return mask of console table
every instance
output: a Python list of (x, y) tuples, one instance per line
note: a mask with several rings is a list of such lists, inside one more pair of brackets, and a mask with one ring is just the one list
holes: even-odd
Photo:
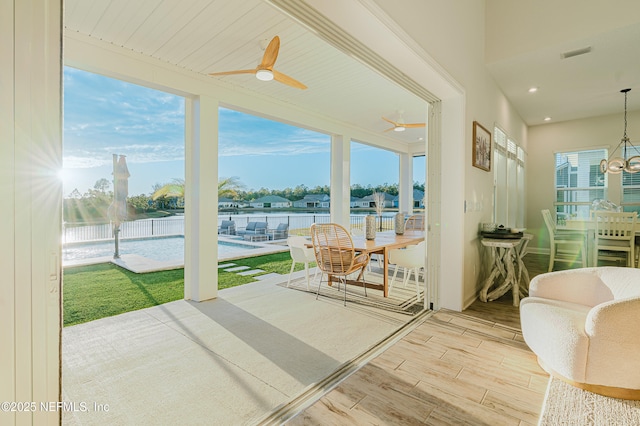
[[(490, 250), (492, 258), (491, 273), (484, 282), (480, 295), (480, 300), (484, 302), (495, 300), (503, 295), (511, 288), (513, 295), (513, 305), (518, 307), (521, 297), (528, 295), (529, 276), (528, 272), (523, 262), (522, 258), (526, 253), (526, 249), (529, 242), (533, 237), (531, 234), (524, 234), (521, 238), (510, 239), (482, 238), (481, 242), (483, 246)], [(490, 291), (497, 278), (496, 288)]]

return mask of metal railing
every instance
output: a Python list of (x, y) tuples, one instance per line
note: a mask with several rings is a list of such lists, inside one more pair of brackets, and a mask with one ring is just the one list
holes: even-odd
[[(176, 217), (174, 218), (150, 219), (123, 222), (120, 226), (120, 231), (119, 238), (139, 238), (159, 236), (171, 236), (184, 235), (184, 217)], [(113, 223), (105, 224), (63, 224), (63, 243), (69, 243), (108, 240), (113, 238)]]
[[(237, 229), (245, 228), (249, 222), (267, 222), (269, 229), (276, 229), (279, 224), (284, 223), (289, 224), (289, 235), (309, 235), (309, 228), (314, 223), (330, 223), (330, 214), (268, 214), (264, 215), (253, 214), (249, 215), (218, 215), (219, 224), (222, 220), (233, 220)], [(156, 219), (147, 219), (123, 222), (120, 228), (120, 238), (137, 238), (184, 235), (184, 216)], [(64, 223), (63, 228), (63, 244), (96, 241), (113, 239), (113, 224), (85, 224), (81, 223), (73, 224)], [(364, 221), (365, 215), (350, 215), (350, 225), (352, 229), (364, 229)], [(388, 230), (394, 229), (394, 216), (382, 216), (382, 230)], [(377, 229), (380, 225), (380, 218), (376, 217)]]

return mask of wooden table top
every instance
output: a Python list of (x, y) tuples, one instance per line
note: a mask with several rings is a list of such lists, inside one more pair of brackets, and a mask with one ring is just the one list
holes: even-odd
[(377, 232), (374, 240), (368, 240), (363, 236), (356, 236), (352, 237), (355, 249), (359, 251), (368, 252), (373, 252), (380, 251), (384, 249), (389, 249), (403, 247), (413, 244), (417, 244), (424, 240), (425, 236), (424, 231), (418, 230), (410, 230), (401, 235), (397, 235), (394, 231), (389, 231)]

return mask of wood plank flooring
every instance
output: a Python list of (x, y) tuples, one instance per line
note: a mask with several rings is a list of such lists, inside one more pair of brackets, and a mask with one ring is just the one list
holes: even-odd
[[(487, 303), (477, 301), (462, 313), (440, 310), (402, 339), (338, 385), (311, 406), (288, 421), (287, 425), (360, 425), (365, 424), (388, 425), (403, 424), (454, 425), (537, 425), (549, 376), (538, 366), (535, 356), (521, 339), (518, 307), (511, 306), (512, 298), (508, 295), (498, 300)], [(548, 256), (528, 254), (525, 258), (531, 277), (546, 271)]]

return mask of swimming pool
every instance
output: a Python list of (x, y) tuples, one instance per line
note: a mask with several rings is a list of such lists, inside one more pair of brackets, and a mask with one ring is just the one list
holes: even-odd
[[(121, 255), (126, 254), (136, 254), (151, 259), (159, 261), (169, 261), (184, 260), (184, 237), (180, 236), (173, 237), (138, 239), (127, 239), (119, 241), (119, 252)], [(68, 244), (63, 246), (63, 262), (82, 260), (108, 256), (113, 256), (115, 247), (113, 241), (107, 242), (100, 242), (76, 244)], [(236, 243), (224, 241), (218, 241), (218, 254), (219, 258), (224, 258), (233, 256), (259, 247), (246, 244)]]

